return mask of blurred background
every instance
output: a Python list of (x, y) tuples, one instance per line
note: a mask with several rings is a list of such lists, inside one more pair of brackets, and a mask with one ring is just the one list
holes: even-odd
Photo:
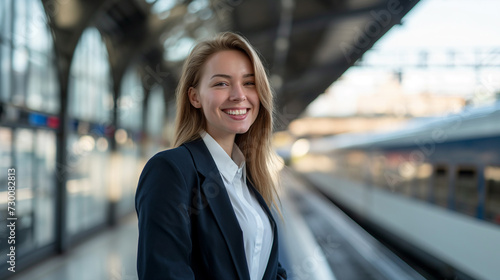
[[(276, 95), (274, 147), (283, 160), (281, 197), (285, 221), (280, 228), (281, 261), (292, 279), (496, 279), (500, 273), (500, 89), (500, 1), (491, 0), (251, 0), (0, 0), (0, 221), (0, 279), (136, 279), (137, 220), (133, 201), (139, 174), (149, 157), (171, 145), (176, 107), (174, 95), (182, 64), (193, 45), (223, 30), (243, 34), (260, 52)], [(15, 168), (16, 186), (15, 273), (9, 271), (9, 241), (8, 169)]]

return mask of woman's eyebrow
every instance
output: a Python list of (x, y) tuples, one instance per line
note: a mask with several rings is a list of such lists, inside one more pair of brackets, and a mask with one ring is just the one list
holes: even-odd
[[(215, 74), (209, 79), (212, 79), (216, 77), (221, 77), (223, 78), (232, 79), (232, 76), (225, 74)], [(244, 78), (250, 77), (254, 77), (255, 76), (252, 72), (252, 74), (244, 74), (243, 77)]]
[(213, 75), (210, 79), (212, 79), (216, 77), (220, 77), (229, 79), (233, 78), (229, 75), (225, 74), (217, 74)]

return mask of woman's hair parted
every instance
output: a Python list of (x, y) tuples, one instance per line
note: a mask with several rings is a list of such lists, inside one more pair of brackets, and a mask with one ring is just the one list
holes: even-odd
[(235, 141), (246, 158), (248, 178), (263, 197), (270, 208), (273, 204), (279, 213), (278, 201), (277, 157), (272, 148), (271, 141), (273, 126), (273, 115), (274, 111), (273, 93), (270, 87), (266, 71), (257, 53), (246, 39), (237, 34), (229, 32), (219, 33), (215, 38), (198, 43), (193, 49), (187, 58), (184, 64), (181, 77), (176, 91), (177, 105), (177, 110), (174, 139), (174, 148), (182, 144), (199, 138), (201, 130), (206, 130), (206, 121), (202, 110), (192, 106), (189, 100), (188, 91), (190, 87), (197, 87), (200, 81), (203, 67), (208, 59), (217, 52), (227, 50), (236, 50), (246, 53), (253, 65), (256, 87), (260, 103), (260, 108), (257, 118), (246, 133), (236, 135)]

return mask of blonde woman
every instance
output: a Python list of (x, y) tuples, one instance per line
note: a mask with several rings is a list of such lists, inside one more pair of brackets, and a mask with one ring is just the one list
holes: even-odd
[(256, 52), (246, 40), (237, 34), (227, 32), (217, 35), (214, 39), (202, 42), (195, 46), (186, 60), (177, 90), (177, 110), (174, 149), (158, 153), (148, 161), (140, 177), (136, 197), (136, 208), (139, 219), (139, 239), (137, 268), (139, 279), (200, 279), (233, 280), (237, 279), (254, 280), (286, 279), (286, 272), (278, 262), (278, 237), (276, 224), (270, 210), (274, 204), (277, 210), (277, 193), (271, 161), (274, 155), (270, 143), (272, 127), (273, 98), (265, 70)]

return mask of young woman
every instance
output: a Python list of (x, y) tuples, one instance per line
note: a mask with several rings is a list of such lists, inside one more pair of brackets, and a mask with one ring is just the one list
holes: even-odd
[(140, 177), (136, 195), (136, 208), (139, 220), (139, 238), (137, 267), (139, 279), (198, 279), (235, 280), (286, 279), (286, 272), (278, 262), (278, 237), (276, 224), (270, 210), (274, 204), (277, 210), (277, 194), (272, 161), (274, 157), (271, 145), (273, 98), (265, 70), (256, 52), (244, 38), (236, 34), (227, 32), (220, 34), (213, 39), (199, 43), (192, 51), (186, 60), (177, 90), (177, 105), (176, 128), (174, 143), (175, 148), (158, 153), (148, 161)]

